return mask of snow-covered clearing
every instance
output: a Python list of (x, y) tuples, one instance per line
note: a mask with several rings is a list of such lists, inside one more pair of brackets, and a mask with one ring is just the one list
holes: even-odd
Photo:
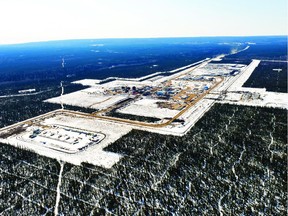
[(53, 103), (70, 105), (75, 106), (88, 108), (97, 109), (104, 109), (113, 105), (119, 102), (128, 98), (129, 96), (130, 95), (126, 94), (113, 95), (103, 94), (103, 89), (95, 87), (90, 88), (63, 95), (59, 97), (55, 97), (47, 100), (45, 102)]
[(119, 110), (118, 111), (118, 112), (127, 114), (143, 116), (149, 117), (162, 118), (171, 118), (175, 116), (179, 111), (166, 108), (162, 108), (158, 107), (157, 102), (168, 102), (164, 100), (160, 100), (145, 98), (143, 99), (142, 99), (130, 104), (127, 106)]
[[(25, 140), (23, 137), (27, 137), (28, 130), (26, 130), (18, 134), (12, 135), (6, 138), (1, 138), (0, 141), (14, 146), (24, 148), (35, 152), (41, 155), (56, 159), (60, 161), (65, 161), (79, 166), (83, 162), (88, 162), (88, 163), (107, 168), (111, 167), (120, 160), (122, 156), (118, 154), (104, 151), (103, 149), (110, 144), (114, 142), (121, 137), (129, 132), (133, 128), (130, 126), (124, 125), (115, 122), (105, 121), (99, 119), (83, 117), (83, 116), (73, 114), (69, 115), (68, 113), (54, 113), (44, 117), (44, 119), (40, 116), (33, 124), (40, 124), (46, 127), (52, 127), (56, 125), (59, 126), (73, 128), (79, 130), (83, 130), (92, 131), (96, 133), (100, 133), (105, 134), (105, 138), (99, 143), (88, 147), (87, 149), (74, 154), (71, 154), (57, 150), (52, 149), (47, 147), (41, 143), (32, 142), (28, 139)], [(5, 128), (0, 131), (5, 133)], [(18, 123), (16, 126), (22, 125)]]
[[(229, 97), (222, 101), (219, 101), (219, 103), (226, 103), (238, 105), (257, 106), (264, 107), (268, 107), (279, 108), (288, 109), (288, 94), (286, 93), (266, 92), (262, 94), (260, 94), (261, 99), (240, 100), (239, 101), (239, 93), (228, 93), (229, 95)], [(232, 100), (230, 99), (234, 99), (234, 101)], [(244, 93), (240, 94), (243, 95)]]
[(71, 83), (76, 84), (80, 84), (84, 86), (92, 86), (90, 87), (94, 86), (98, 86), (98, 85), (101, 81), (102, 80), (94, 79), (81, 79), (83, 80), (78, 80)]
[(193, 75), (203, 76), (204, 75), (212, 76), (223, 75), (228, 75), (234, 71), (240, 72), (246, 65), (240, 64), (215, 64), (209, 63), (202, 67), (200, 67), (193, 71)]
[(60, 169), (58, 181), (57, 188), (57, 193), (55, 206), (54, 211), (54, 215), (57, 216), (58, 214), (58, 210), (60, 199), (61, 193), (60, 188), (61, 186), (62, 176), (64, 165), (64, 163), (63, 162), (59, 162), (60, 164)]
[(260, 60), (253, 60), (241, 73), (239, 77), (237, 77), (230, 87), (229, 86), (228, 91), (243, 91), (242, 87), (245, 82), (246, 82), (251, 75), (255, 69), (260, 64)]

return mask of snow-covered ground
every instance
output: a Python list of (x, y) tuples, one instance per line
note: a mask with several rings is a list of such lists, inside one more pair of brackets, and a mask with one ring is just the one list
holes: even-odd
[(200, 76), (206, 75), (204, 76), (215, 76), (224, 75), (228, 75), (232, 72), (241, 71), (242, 68), (245, 68), (246, 65), (240, 64), (214, 64), (210, 63), (202, 67), (198, 68), (192, 72), (194, 76), (195, 75)]
[(168, 102), (164, 100), (151, 99), (147, 98), (143, 98), (143, 99), (136, 101), (123, 108), (119, 110), (118, 111), (118, 112), (128, 114), (142, 116), (160, 118), (171, 118), (175, 116), (179, 111), (166, 108), (162, 108), (158, 107), (157, 102)]
[(259, 106), (264, 107), (271, 107), (288, 109), (288, 93), (266, 92), (266, 88), (254, 88), (242, 87), (251, 75), (256, 68), (257, 68), (261, 61), (259, 60), (254, 60), (243, 70), (242, 70), (239, 76), (233, 77), (228, 78), (222, 85), (219, 89), (223, 91), (227, 88), (227, 92), (224, 100), (219, 103), (227, 103), (239, 105)]
[(242, 94), (240, 93), (234, 93), (228, 92), (225, 96), (225, 100), (228, 101), (233, 101), (231, 102), (236, 101), (237, 101), (241, 100), (242, 96)]
[(153, 82), (163, 78), (164, 77), (166, 76), (164, 76), (158, 75), (160, 76), (156, 76), (148, 79), (147, 81), (149, 81)]
[[(260, 99), (251, 99), (243, 100), (245, 99), (240, 100), (241, 97), (245, 96), (246, 93), (228, 93), (229, 97), (222, 101), (219, 102), (222, 103), (226, 103), (238, 105), (257, 106), (279, 108), (288, 109), (288, 94), (286, 93), (267, 92), (259, 94)], [(241, 96), (240, 98), (238, 97)]]
[(138, 88), (139, 87), (148, 86), (146, 85), (150, 85), (154, 84), (150, 81), (140, 81), (142, 82), (137, 81), (121, 80), (115, 80), (113, 81), (102, 84), (101, 83), (101, 87), (102, 87), (106, 89), (111, 89), (124, 86), (132, 87), (134, 86)]
[[(38, 124), (44, 125), (47, 127), (53, 127), (54, 125), (71, 128), (81, 131), (81, 130), (90, 131), (97, 133), (105, 134), (105, 138), (99, 143), (89, 147), (88, 149), (74, 154), (70, 154), (49, 148), (48, 148), (40, 142), (30, 142), (24, 139), (19, 139), (19, 137), (24, 136), (27, 132), (25, 131), (15, 135), (10, 136), (5, 139), (0, 139), (0, 142), (10, 144), (14, 146), (24, 148), (35, 152), (42, 155), (59, 160), (68, 162), (77, 165), (81, 164), (83, 162), (88, 162), (88, 163), (107, 168), (111, 167), (120, 160), (122, 156), (118, 154), (104, 151), (103, 148), (114, 142), (121, 137), (131, 131), (132, 127), (115, 122), (105, 121), (98, 119), (93, 118), (89, 118), (78, 115), (69, 115), (68, 113), (62, 114), (61, 112), (55, 115), (55, 112), (48, 116), (45, 116), (44, 121), (42, 116), (35, 120)], [(1, 132), (5, 132), (5, 128), (0, 131)]]
[(155, 81), (156, 84), (162, 83), (172, 79), (174, 79), (178, 77), (186, 74), (193, 71), (193, 76), (194, 74), (194, 72), (196, 68), (201, 68), (207, 65), (211, 60), (207, 59), (205, 60), (207, 61), (201, 61), (202, 63), (198, 65), (191, 67), (188, 68), (184, 70), (177, 73), (173, 74), (169, 76), (165, 76), (156, 80)]
[(61, 104), (62, 103), (68, 105), (96, 109), (104, 109), (113, 105), (119, 102), (128, 98), (130, 96), (127, 94), (109, 95), (102, 92), (105, 91), (101, 88), (96, 87), (93, 87), (86, 89), (67, 94), (57, 97), (52, 98), (45, 101), (45, 102)]
[(80, 84), (84, 86), (92, 86), (90, 87), (94, 86), (97, 86), (101, 81), (102, 80), (94, 79), (83, 79), (81, 80), (80, 80), (72, 82), (74, 84)]
[(36, 125), (27, 128), (25, 133), (21, 133), (21, 135), (17, 136), (17, 139), (20, 140), (31, 143), (40, 143), (44, 145), (49, 148), (70, 153), (77, 153), (82, 149), (89, 146), (98, 144), (100, 142), (105, 138), (105, 135), (100, 133), (96, 133), (92, 131), (77, 130), (74, 128), (67, 127), (63, 127), (58, 125), (54, 125), (47, 128), (47, 124), (43, 127), (40, 125)]
[(253, 60), (245, 69), (245, 70), (241, 72), (239, 78), (238, 76), (228, 89), (228, 91), (244, 91), (241, 89), (244, 84), (251, 75), (255, 69), (259, 65), (260, 61), (261, 60)]
[(193, 106), (188, 110), (181, 116), (178, 118), (185, 121), (184, 124), (180, 123), (173, 123), (167, 126), (161, 127), (151, 127), (137, 126), (133, 126), (133, 128), (146, 131), (167, 135), (182, 136), (186, 134), (196, 123), (212, 106), (215, 102), (211, 100), (204, 99), (200, 101), (194, 106)]

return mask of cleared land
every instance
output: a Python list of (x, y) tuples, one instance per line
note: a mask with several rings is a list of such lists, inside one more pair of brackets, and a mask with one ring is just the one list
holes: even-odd
[[(71, 93), (47, 100), (49, 102), (79, 106), (100, 110), (91, 114), (65, 110), (58, 110), (11, 126), (0, 131), (1, 141), (16, 146), (33, 150), (42, 155), (79, 165), (84, 162), (103, 167), (110, 168), (123, 156), (103, 151), (103, 149), (133, 129), (142, 130), (161, 134), (181, 136), (185, 135), (196, 123), (216, 102), (243, 105), (278, 107), (288, 109), (288, 100), (285, 94), (267, 92), (263, 89), (243, 88), (242, 86), (259, 64), (260, 60), (253, 60), (249, 66), (234, 64), (210, 64), (210, 60), (205, 60), (200, 65), (181, 68), (178, 73), (151, 81), (126, 80), (122, 79), (102, 84), (98, 80), (94, 82), (90, 80), (81, 81), (84, 85), (93, 83), (93, 87)], [(159, 121), (151, 123), (107, 116), (111, 110), (124, 114), (156, 118)]]
[(166, 100), (162, 100), (148, 99), (149, 98), (146, 99), (138, 100), (130, 105), (125, 107), (120, 110), (119, 111), (119, 112), (129, 114), (141, 116), (153, 117), (160, 118), (171, 118), (175, 116), (179, 111), (166, 108), (160, 108), (156, 103), (167, 102)]
[[(55, 111), (17, 124), (0, 131), (0, 142), (10, 144), (17, 147), (28, 149), (42, 155), (71, 163), (77, 165), (79, 165), (84, 162), (107, 168), (109, 168), (121, 159), (122, 156), (117, 154), (103, 151), (103, 149), (124, 135), (131, 131), (132, 127), (127, 126), (114, 122), (109, 122), (98, 119), (90, 118), (74, 114), (73, 116), (60, 111)], [(84, 150), (89, 147), (89, 151)]]
[(78, 106), (81, 104), (81, 107), (96, 109), (103, 109), (107, 108), (128, 98), (128, 95), (106, 95), (101, 92), (102, 91), (97, 88), (92, 88), (85, 89), (58, 97), (46, 100), (48, 101), (46, 102), (55, 103), (62, 103), (67, 105)]

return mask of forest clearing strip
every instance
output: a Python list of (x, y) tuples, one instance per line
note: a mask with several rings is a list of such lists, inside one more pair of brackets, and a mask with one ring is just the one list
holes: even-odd
[(60, 200), (61, 192), (60, 188), (61, 186), (62, 176), (64, 165), (65, 163), (60, 161), (59, 164), (60, 162), (60, 169), (58, 182), (56, 192), (57, 190), (56, 202), (54, 210), (54, 215), (57, 216), (58, 214), (58, 208)]

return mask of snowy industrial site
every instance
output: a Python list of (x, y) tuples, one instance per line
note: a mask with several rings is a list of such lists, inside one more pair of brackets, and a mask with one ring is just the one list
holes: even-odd
[(195, 38), (84, 40), (36, 43), (10, 46), (0, 48), (0, 146), (1, 150), (0, 183), (0, 215), (203, 215), (287, 215), (287, 112), (288, 108), (287, 93), (287, 37), (203, 37)]
[[(216, 103), (229, 103), (239, 105), (248, 105), (266, 107), (275, 107), (288, 109), (288, 98), (286, 93), (279, 93), (267, 92), (266, 89), (246, 88), (242, 86), (259, 64), (261, 60), (253, 60), (249, 65), (239, 64), (223, 64), (217, 59), (207, 59), (169, 72), (169, 76), (163, 76), (160, 72), (137, 79), (111, 78), (104, 80), (80, 80), (74, 82), (89, 87), (85, 89), (46, 100), (47, 103), (57, 103), (62, 105), (63, 109), (54, 111), (7, 127), (0, 130), (0, 142), (31, 150), (39, 154), (65, 161), (78, 165), (84, 162), (103, 167), (110, 168), (121, 159), (122, 155), (102, 150), (133, 129), (142, 130), (162, 134), (181, 136), (185, 135), (206, 112)], [(90, 108), (96, 110), (92, 113), (86, 113), (66, 110), (64, 105), (72, 105), (78, 107)], [(130, 119), (131, 115), (135, 119)], [(146, 119), (141, 120), (142, 116)]]

